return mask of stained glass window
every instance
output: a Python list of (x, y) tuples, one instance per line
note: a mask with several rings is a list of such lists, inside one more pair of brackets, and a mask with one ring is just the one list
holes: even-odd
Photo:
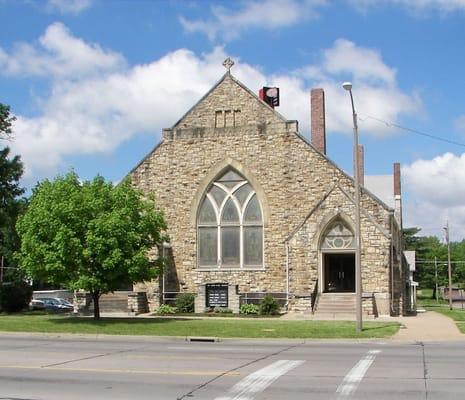
[(355, 249), (355, 239), (354, 235), (350, 229), (341, 221), (337, 221), (330, 225), (326, 232), (322, 245), (322, 249), (330, 250), (349, 249)]
[(261, 206), (257, 197), (252, 187), (243, 176), (233, 169), (229, 169), (210, 185), (199, 208), (198, 221), (198, 262), (200, 267), (209, 268), (263, 268), (263, 222)]
[(218, 261), (217, 252), (217, 244), (218, 228), (203, 227), (199, 227), (199, 258), (201, 265), (216, 266)]
[(212, 204), (208, 198), (206, 198), (201, 207), (199, 215), (199, 222), (208, 224), (209, 223), (216, 223), (217, 218), (216, 217), (215, 211)]

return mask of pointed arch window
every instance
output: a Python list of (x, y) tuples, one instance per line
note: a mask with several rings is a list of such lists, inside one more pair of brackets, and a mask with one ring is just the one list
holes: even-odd
[(344, 250), (355, 249), (355, 238), (353, 232), (349, 229), (343, 221), (337, 220), (328, 227), (325, 234), (324, 239), (321, 246), (322, 250)]
[(198, 235), (198, 265), (202, 268), (220, 268), (224, 269), (243, 268), (263, 268), (263, 217), (261, 205), (253, 188), (245, 178), (233, 169), (229, 169), (213, 182), (208, 189), (200, 205), (197, 219)]

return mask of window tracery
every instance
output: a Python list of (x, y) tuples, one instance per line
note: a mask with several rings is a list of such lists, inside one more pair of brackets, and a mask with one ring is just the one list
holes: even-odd
[(263, 268), (263, 217), (260, 203), (254, 190), (247, 180), (233, 169), (229, 169), (211, 184), (204, 197), (199, 209), (197, 224), (198, 230), (198, 266), (206, 268)]

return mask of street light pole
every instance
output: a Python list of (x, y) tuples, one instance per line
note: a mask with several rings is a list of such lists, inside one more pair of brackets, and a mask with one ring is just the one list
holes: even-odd
[(362, 326), (362, 285), (361, 262), (361, 237), (360, 204), (360, 195), (359, 166), (360, 164), (358, 147), (358, 131), (357, 116), (354, 105), (352, 90), (352, 83), (348, 82), (343, 82), (343, 88), (349, 92), (351, 101), (353, 121), (353, 148), (354, 170), (355, 209), (355, 236), (356, 244), (355, 261), (356, 295), (356, 331), (361, 332), (363, 327)]

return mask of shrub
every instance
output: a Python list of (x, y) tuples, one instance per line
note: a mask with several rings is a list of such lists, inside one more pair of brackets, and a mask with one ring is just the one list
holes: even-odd
[(254, 304), (242, 304), (240, 308), (240, 313), (243, 314), (247, 314), (249, 315), (254, 314), (258, 314), (260, 309), (258, 305)]
[(177, 295), (176, 300), (176, 307), (178, 312), (181, 313), (193, 313), (194, 311), (194, 302), (195, 298), (194, 294), (190, 293), (182, 293)]
[(17, 312), (27, 308), (30, 301), (32, 297), (32, 287), (25, 282), (16, 282), (12, 283), (7, 283), (1, 284), (0, 289), (0, 309), (7, 312)]
[(175, 314), (177, 310), (176, 307), (171, 306), (167, 304), (161, 304), (157, 310), (157, 314), (162, 314), (160, 315), (169, 314)]
[(215, 307), (213, 311), (215, 313), (230, 314), (234, 312), (230, 309), (225, 307)]
[(270, 294), (266, 294), (260, 303), (259, 308), (259, 313), (262, 315), (274, 315), (279, 313), (280, 308), (278, 303)]

